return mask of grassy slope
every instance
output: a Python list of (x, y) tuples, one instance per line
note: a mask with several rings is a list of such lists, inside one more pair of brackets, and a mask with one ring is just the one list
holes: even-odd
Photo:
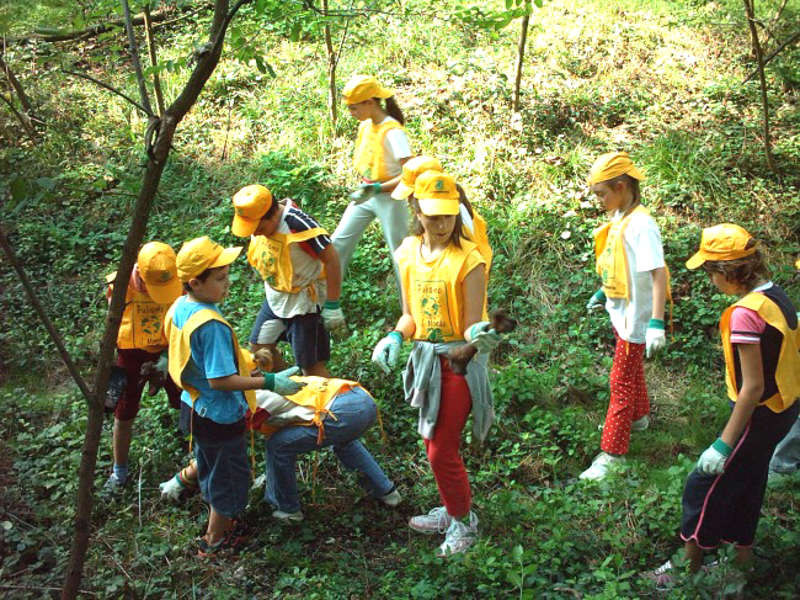
[[(491, 36), (441, 20), (375, 21), (357, 32), (340, 65), (341, 78), (354, 71), (379, 72), (396, 88), (416, 149), (436, 154), (460, 178), (489, 223), (496, 254), (491, 303), (510, 307), (526, 326), (498, 353), (493, 383), (499, 420), (487, 445), (466, 450), (483, 537), (474, 552), (443, 564), (432, 557), (434, 539), (412, 536), (403, 524), (408, 515), (437, 504), (435, 487), (414, 429), (414, 415), (401, 404), (399, 382), (380, 377), (365, 358), (398, 309), (390, 265), (376, 226), (370, 228), (356, 255), (345, 289), (345, 309), (356, 333), (334, 347), (333, 372), (363, 381), (382, 406), (389, 446), (372, 430), (366, 440), (408, 498), (397, 514), (358, 499), (356, 482), (325, 452), (315, 480), (313, 460), (300, 463), (308, 521), (294, 530), (274, 526), (254, 491), (249, 517), (262, 534), (237, 567), (224, 562), (210, 568), (185, 557), (206, 516), (198, 499), (176, 508), (158, 503), (156, 485), (184, 459), (172, 431), (173, 417), (157, 402), (144, 403), (133, 448), (134, 467), (142, 471), (142, 504), (133, 492), (120, 504), (100, 506), (85, 587), (110, 596), (129, 591), (190, 597), (202, 591), (239, 597), (242, 587), (259, 596), (354, 597), (491, 595), (620, 597), (648, 594), (634, 573), (658, 563), (675, 548), (682, 484), (695, 456), (710, 440), (726, 414), (713, 326), (726, 300), (680, 266), (699, 239), (699, 227), (721, 220), (739, 221), (767, 241), (776, 276), (798, 298), (788, 265), (798, 248), (798, 116), (791, 94), (773, 83), (777, 155), (786, 172), (782, 181), (765, 175), (758, 137), (757, 88), (738, 84), (751, 67), (737, 3), (587, 2), (549, 4), (533, 18), (521, 115), (509, 112), (515, 28)], [(4, 205), (4, 221), (14, 222), (16, 242), (71, 348), (89, 369), (103, 312), (100, 278), (115, 258), (138, 179), (138, 141), (143, 123), (127, 106), (93, 88), (51, 73), (66, 58), (135, 93), (113, 38), (39, 58), (36, 72), (21, 71), (52, 125), (38, 149), (12, 147), (0, 153), (10, 189), (23, 188)], [(349, 164), (355, 125), (345, 114), (334, 132), (324, 117), (324, 60), (320, 44), (280, 42), (244, 19), (240, 31), (264, 44), (277, 78), (259, 74), (253, 66), (224, 60), (197, 106), (181, 127), (150, 226), (150, 235), (175, 244), (200, 232), (228, 243), (229, 197), (239, 186), (258, 180), (296, 198), (332, 229), (354, 179)], [(590, 231), (600, 218), (582, 183), (592, 156), (615, 146), (630, 150), (648, 173), (644, 199), (659, 215), (676, 295), (674, 339), (666, 356), (646, 366), (655, 416), (653, 431), (635, 436), (626, 474), (601, 485), (579, 486), (571, 481), (596, 451), (607, 393), (611, 333), (602, 317), (583, 318), (582, 306), (597, 284), (591, 270)], [(21, 290), (3, 270), (3, 357), (16, 374), (2, 391), (4, 446), (14, 462), (0, 469), (10, 482), (4, 497), (8, 523), (0, 584), (57, 585), (67, 546), (73, 478), (83, 425), (82, 403), (47, 356), (53, 355), (32, 314), (7, 318)], [(790, 597), (798, 582), (791, 557), (800, 543), (796, 529), (799, 496), (785, 483), (769, 493), (759, 533), (760, 559), (751, 594)], [(255, 275), (242, 263), (225, 310), (244, 335), (261, 295)], [(162, 44), (162, 59), (182, 58), (194, 41), (188, 27)], [(688, 581), (677, 596), (713, 595), (719, 584)], [(165, 74), (167, 96), (175, 96), (185, 71)], [(110, 462), (104, 446), (99, 464)]]

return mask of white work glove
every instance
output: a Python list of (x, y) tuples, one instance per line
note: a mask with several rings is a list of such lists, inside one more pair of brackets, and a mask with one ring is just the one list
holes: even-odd
[(466, 341), (473, 344), (478, 351), (482, 353), (491, 353), (500, 341), (500, 335), (494, 329), (490, 328), (490, 324), (487, 320), (473, 324), (465, 333)]
[(398, 331), (392, 331), (379, 341), (374, 348), (372, 355), (372, 361), (378, 365), (386, 374), (390, 374), (393, 368), (396, 366), (400, 349), (403, 341), (403, 335)]
[(666, 346), (666, 340), (663, 320), (651, 318), (648, 325), (645, 336), (646, 340), (646, 357), (651, 358), (652, 357)]
[(185, 488), (184, 484), (180, 481), (178, 473), (168, 480), (159, 484), (162, 500), (170, 500), (175, 501), (179, 500), (180, 494)]
[(718, 475), (723, 473), (726, 461), (732, 452), (732, 448), (725, 443), (720, 437), (715, 442), (704, 451), (699, 458), (696, 466), (697, 470), (706, 475)]
[(321, 314), (325, 328), (330, 332), (332, 331), (346, 328), (346, 322), (345, 317), (338, 300), (325, 300)]
[(592, 312), (597, 311), (604, 308), (607, 298), (602, 288), (595, 292), (586, 305), (587, 312)]
[(350, 194), (351, 200), (357, 204), (363, 203), (374, 195), (375, 195), (381, 192), (381, 184), (377, 181), (372, 183), (361, 183), (358, 188)]

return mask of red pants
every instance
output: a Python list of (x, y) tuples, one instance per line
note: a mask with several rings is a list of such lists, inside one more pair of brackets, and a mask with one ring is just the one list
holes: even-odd
[(453, 373), (447, 360), (442, 357), (441, 362), (442, 377), (440, 406), (432, 440), (424, 440), (427, 454), (437, 485), (442, 503), (450, 515), (457, 518), (465, 517), (471, 509), (471, 491), (465, 466), (460, 454), (461, 433), (466, 423), (471, 407), (471, 398), (465, 376)]
[(632, 422), (648, 414), (650, 410), (644, 375), (643, 359), (646, 345), (627, 342), (621, 339), (614, 329), (616, 344), (610, 377), (610, 400), (602, 436), (601, 448), (604, 452), (612, 454), (626, 454), (628, 450)]
[[(138, 413), (142, 394), (146, 379), (140, 375), (140, 369), (145, 362), (156, 362), (159, 357), (160, 353), (150, 353), (140, 349), (121, 349), (117, 348), (117, 365), (125, 369), (127, 378), (127, 384), (119, 400), (114, 414), (117, 420), (126, 421), (134, 419)], [(165, 382), (164, 388), (171, 408), (180, 409), (180, 398), (181, 392), (169, 376)]]

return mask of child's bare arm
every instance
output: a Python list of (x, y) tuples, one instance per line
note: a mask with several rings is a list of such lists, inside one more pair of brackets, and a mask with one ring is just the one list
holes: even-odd
[(341, 269), (339, 257), (335, 248), (330, 244), (319, 254), (319, 258), (325, 266), (326, 273), (327, 295), (327, 300), (339, 300), (341, 292)]
[(237, 374), (233, 374), (225, 377), (215, 378), (208, 379), (209, 385), (212, 389), (220, 391), (238, 391), (255, 390), (264, 388), (265, 380), (263, 376), (254, 377), (250, 376), (242, 376)]
[(664, 266), (650, 271), (653, 282), (653, 297), (651, 318), (658, 319), (663, 321), (665, 309), (666, 289), (666, 270)]
[(733, 448), (744, 430), (761, 398), (764, 388), (761, 348), (759, 344), (737, 344), (736, 349), (739, 354), (742, 382), (734, 408), (720, 437), (729, 446)]

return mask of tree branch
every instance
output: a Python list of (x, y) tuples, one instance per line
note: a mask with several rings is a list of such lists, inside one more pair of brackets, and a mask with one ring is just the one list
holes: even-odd
[(147, 3), (144, 8), (144, 21), (146, 37), (150, 62), (153, 69), (153, 85), (156, 97), (160, 117), (164, 114), (165, 105), (158, 72), (157, 68), (158, 64), (156, 56), (156, 50), (152, 28), (152, 22), (150, 16), (150, 7)]
[(25, 130), (28, 135), (35, 144), (36, 141), (35, 131), (32, 126), (22, 114), (17, 110), (12, 101), (5, 97), (4, 95), (0, 94), (0, 99), (5, 103), (6, 103), (13, 113), (16, 118)]
[(151, 111), (150, 111), (122, 92), (111, 86), (89, 75), (83, 73), (71, 71), (65, 69), (61, 69), (62, 72), (68, 74), (86, 79), (121, 97), (144, 113), (149, 117), (154, 117)]
[(769, 167), (773, 172), (777, 172), (776, 164), (772, 155), (770, 133), (769, 110), (766, 81), (764, 69), (764, 58), (758, 36), (758, 32), (755, 23), (754, 4), (753, 0), (743, 0), (748, 23), (751, 33), (753, 49), (757, 60), (762, 101), (763, 119), (764, 143), (766, 156)]
[[(125, 26), (124, 19), (114, 19), (105, 23), (92, 26), (82, 30), (60, 33), (35, 33), (27, 36), (12, 38), (6, 38), (5, 41), (8, 46), (39, 40), (45, 42), (78, 41), (99, 35), (116, 28)], [(212, 3), (207, 3), (173, 19), (167, 19), (174, 12), (170, 9), (162, 9), (152, 14), (152, 22), (157, 22), (164, 26), (192, 16), (204, 10), (211, 8)], [(144, 15), (138, 15), (131, 20), (134, 25), (144, 24)]]
[(142, 106), (146, 108), (148, 114), (152, 116), (153, 113), (141, 66), (135, 34), (133, 28), (129, 6), (127, 0), (120, 0), (122, 7), (129, 44), (129, 50), (135, 73), (137, 80)]
[[(791, 37), (778, 46), (778, 47), (763, 60), (763, 65), (765, 66), (774, 58), (787, 47), (797, 42), (800, 38), (800, 30)], [(746, 83), (758, 75), (759, 73), (758, 69), (756, 69), (745, 78), (742, 83)]]
[(0, 228), (0, 244), (9, 262), (17, 273), (19, 279), (23, 286), (31, 304), (48, 332), (68, 370), (89, 404), (94, 400), (90, 392), (87, 385), (70, 356), (61, 337), (55, 328), (38, 298), (32, 285), (16, 255), (1, 225)]

